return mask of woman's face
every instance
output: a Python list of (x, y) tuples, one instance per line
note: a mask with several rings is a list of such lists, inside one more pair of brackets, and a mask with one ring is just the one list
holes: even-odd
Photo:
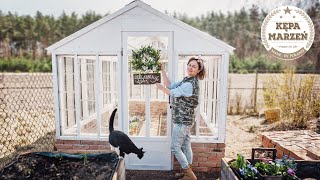
[(197, 75), (199, 70), (199, 66), (196, 60), (192, 60), (192, 62), (191, 60), (187, 66), (187, 70), (188, 76), (192, 77)]

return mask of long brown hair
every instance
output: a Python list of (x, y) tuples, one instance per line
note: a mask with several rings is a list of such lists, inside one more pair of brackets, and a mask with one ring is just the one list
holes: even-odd
[(196, 61), (199, 67), (199, 69), (198, 76), (197, 74), (199, 80), (203, 80), (206, 75), (206, 70), (202, 59), (193, 57), (191, 58), (190, 58), (187, 64), (188, 64), (192, 61)]

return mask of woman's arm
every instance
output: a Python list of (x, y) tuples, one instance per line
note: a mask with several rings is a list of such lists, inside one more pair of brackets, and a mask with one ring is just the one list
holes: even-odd
[(169, 87), (171, 83), (170, 80), (169, 80), (167, 75), (164, 69), (163, 64), (161, 64), (161, 68), (162, 76), (164, 83), (165, 86), (168, 87)]
[(165, 87), (161, 84), (160, 83), (156, 83), (157, 88), (165, 93), (165, 94), (170, 95), (170, 90)]
[(188, 97), (192, 96), (193, 88), (191, 83), (190, 82), (186, 82), (184, 83), (179, 86), (172, 89), (165, 88), (164, 86), (158, 83), (156, 85), (158, 89), (162, 91), (168, 95), (170, 95), (174, 97), (178, 97), (183, 96)]

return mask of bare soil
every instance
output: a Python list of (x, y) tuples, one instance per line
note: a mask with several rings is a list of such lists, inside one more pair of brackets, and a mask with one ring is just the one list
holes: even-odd
[(271, 125), (266, 123), (265, 124), (265, 119), (257, 116), (227, 116), (226, 135), (226, 142), (225, 157), (235, 159), (237, 154), (241, 154), (247, 158), (251, 157), (252, 148), (257, 147), (261, 147), (261, 143), (259, 139), (259, 134), (267, 129)]
[(105, 154), (97, 155), (93, 157), (88, 157), (85, 161), (84, 159), (68, 158), (59, 156), (53, 157), (49, 157), (30, 153), (23, 155), (19, 156), (15, 159), (7, 166), (0, 173), (0, 179), (49, 179), (64, 179), (68, 180), (73, 179), (73, 180), (80, 179), (110, 179), (115, 168), (117, 161), (117, 154)]

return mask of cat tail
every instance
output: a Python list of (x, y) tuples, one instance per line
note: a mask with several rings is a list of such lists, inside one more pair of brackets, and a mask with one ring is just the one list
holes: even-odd
[(113, 126), (114, 122), (114, 118), (117, 111), (117, 107), (116, 109), (114, 109), (110, 117), (109, 122), (109, 132), (110, 134), (113, 130), (114, 132), (114, 127)]

